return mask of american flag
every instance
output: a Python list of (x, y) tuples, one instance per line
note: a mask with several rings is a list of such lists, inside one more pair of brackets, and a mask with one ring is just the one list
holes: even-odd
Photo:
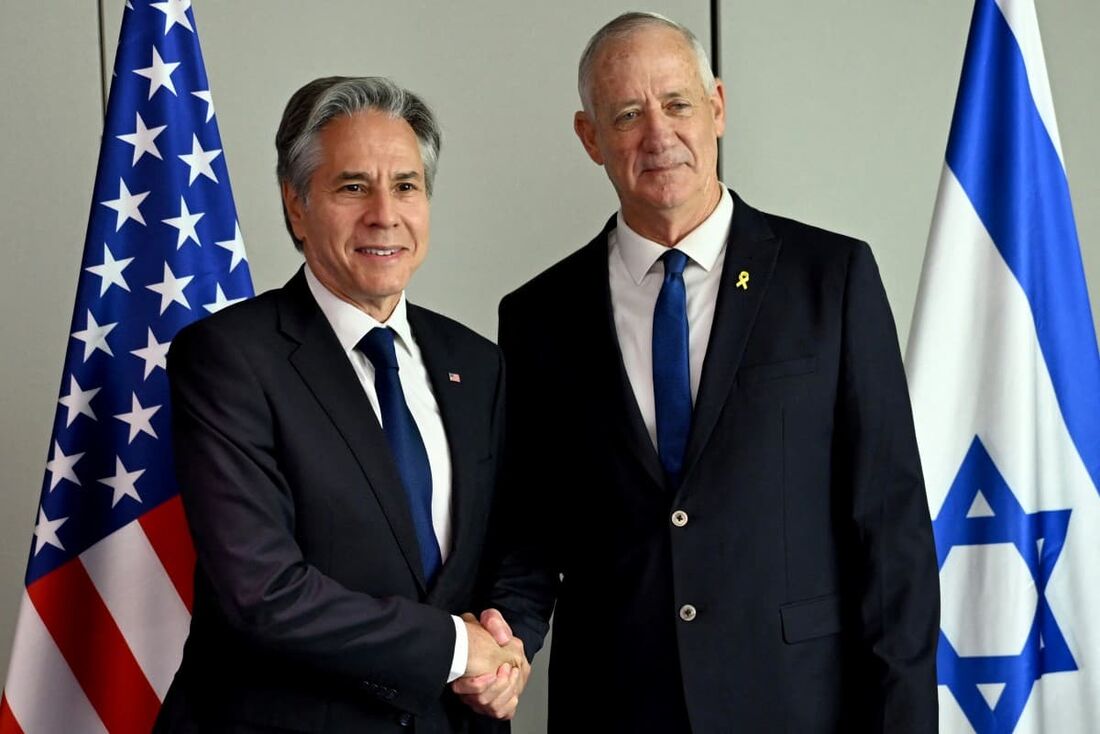
[(0, 703), (0, 733), (148, 732), (180, 661), (190, 618), (194, 557), (173, 473), (165, 356), (174, 333), (188, 323), (253, 294), (251, 281), (190, 0), (131, 1), (124, 13), (66, 356), (4, 696)]

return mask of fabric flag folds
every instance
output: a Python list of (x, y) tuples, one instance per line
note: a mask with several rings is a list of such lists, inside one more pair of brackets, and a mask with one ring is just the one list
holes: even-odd
[(1100, 362), (1034, 5), (1030, 0), (977, 0), (974, 12), (907, 353), (907, 368), (940, 565), (942, 614), (938, 659), (942, 732), (1044, 732), (1066, 734), (1100, 731), (1100, 552)]
[(190, 0), (130, 1), (124, 13), (65, 362), (8, 675), (0, 708), (0, 734), (67, 734), (148, 732), (181, 658), (190, 617), (193, 555), (173, 473), (165, 356), (172, 337), (185, 324), (252, 294), (251, 281)]

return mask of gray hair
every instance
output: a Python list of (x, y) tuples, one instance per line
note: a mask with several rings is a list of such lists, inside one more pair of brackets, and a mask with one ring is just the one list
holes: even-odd
[[(276, 172), (279, 182), (287, 184), (308, 204), (309, 181), (320, 164), (319, 132), (332, 120), (371, 110), (406, 120), (416, 135), (425, 172), (425, 187), (428, 197), (432, 194), (441, 143), (441, 129), (431, 110), (418, 96), (383, 77), (335, 77), (316, 78), (295, 92), (287, 103), (275, 139), (277, 158)], [(302, 250), (302, 242), (295, 238), (284, 203), (283, 211), (285, 223), (297, 248)]]
[(592, 113), (591, 86), (592, 67), (598, 52), (608, 41), (623, 40), (642, 28), (655, 27), (664, 27), (677, 31), (691, 48), (696, 58), (699, 76), (707, 93), (712, 95), (716, 88), (716, 80), (707, 54), (701, 43), (690, 29), (660, 14), (649, 12), (634, 11), (621, 14), (600, 28), (589, 40), (581, 56), (578, 69), (578, 91), (585, 112)]

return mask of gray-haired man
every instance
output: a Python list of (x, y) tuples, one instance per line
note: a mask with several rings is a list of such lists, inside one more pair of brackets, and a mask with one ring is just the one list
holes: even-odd
[(475, 607), (477, 582), (496, 473), (503, 389), (501, 356), (494, 345), (453, 321), (406, 302), (403, 289), (428, 252), (430, 194), (441, 140), (437, 124), (422, 100), (382, 78), (329, 78), (312, 81), (290, 98), (275, 141), (286, 224), (306, 263), (286, 285), (199, 322), (176, 336), (169, 359), (177, 474), (198, 557), (193, 623), (181, 666), (158, 721), (157, 731), (238, 731), (387, 732), (414, 725), (417, 732), (462, 732), (492, 724), (461, 704), (445, 684), (463, 675), (498, 674), (504, 694), (526, 665), (518, 640), (499, 645), (474, 619), (452, 616)]
[[(508, 361), (508, 456), (504, 487), (515, 499), (506, 528), (518, 528), (492, 599), (532, 654), (541, 646), (554, 610), (548, 731), (638, 734), (927, 732), (936, 730), (937, 565), (908, 398), (894, 325), (871, 251), (863, 242), (753, 209), (717, 177), (718, 138), (725, 132), (725, 92), (689, 29), (651, 13), (626, 13), (596, 32), (581, 58), (575, 130), (588, 156), (605, 171), (621, 206), (591, 242), (504, 298), (500, 307), (499, 341)], [(594, 649), (612, 664), (611, 675), (595, 676)]]

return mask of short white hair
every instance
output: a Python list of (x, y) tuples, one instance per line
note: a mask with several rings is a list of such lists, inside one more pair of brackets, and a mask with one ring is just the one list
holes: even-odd
[(634, 11), (621, 14), (603, 26), (591, 37), (582, 53), (578, 68), (578, 91), (585, 112), (592, 113), (591, 86), (592, 67), (596, 56), (606, 42), (625, 39), (640, 29), (650, 27), (664, 27), (677, 31), (692, 50), (696, 58), (699, 76), (708, 95), (716, 91), (716, 81), (708, 55), (697, 37), (686, 27), (662, 15), (650, 12)]

